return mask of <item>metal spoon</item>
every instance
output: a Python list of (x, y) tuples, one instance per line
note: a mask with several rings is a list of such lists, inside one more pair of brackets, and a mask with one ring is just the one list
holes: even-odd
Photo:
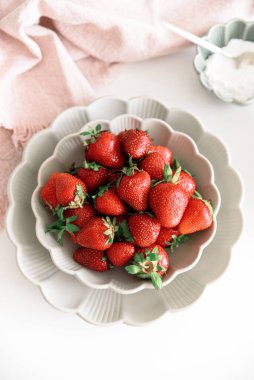
[(245, 52), (235, 57), (221, 49), (221, 48), (197, 36), (178, 27), (167, 22), (163, 22), (162, 24), (167, 28), (172, 31), (178, 34), (197, 45), (201, 46), (206, 49), (214, 53), (218, 53), (223, 55), (227, 57), (228, 58), (233, 59), (237, 68), (239, 68), (243, 63), (246, 64), (253, 65), (254, 63), (254, 52)]

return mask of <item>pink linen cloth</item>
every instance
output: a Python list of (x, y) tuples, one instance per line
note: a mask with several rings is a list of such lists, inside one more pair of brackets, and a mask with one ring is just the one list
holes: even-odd
[(254, 16), (254, 1), (242, 0), (199, 0), (195, 1), (185, 0), (172, 1), (168, 0), (28, 0), (0, 0), (0, 174), (0, 227), (3, 223), (3, 218), (7, 205), (6, 185), (9, 174), (19, 161), (21, 157), (22, 148), (28, 139), (37, 131), (48, 126), (54, 117), (66, 108), (75, 105), (87, 104), (96, 97), (96, 89), (105, 83), (119, 63), (141, 60), (169, 53), (186, 43), (183, 39), (155, 25), (163, 20), (168, 21), (200, 35), (215, 23), (224, 22), (235, 17), (248, 19)]

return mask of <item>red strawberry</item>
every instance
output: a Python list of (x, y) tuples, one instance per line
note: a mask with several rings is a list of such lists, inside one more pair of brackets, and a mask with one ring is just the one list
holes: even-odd
[(188, 206), (186, 210), (178, 227), (179, 232), (182, 234), (189, 234), (209, 228), (212, 224), (213, 220), (213, 210), (211, 204), (207, 201), (202, 199), (200, 195), (196, 191), (197, 197), (190, 198)]
[(90, 135), (91, 138), (85, 142), (86, 144), (86, 150), (85, 154), (87, 161), (91, 162), (94, 161), (102, 165), (109, 167), (116, 168), (124, 166), (125, 159), (123, 154), (121, 150), (120, 142), (117, 136), (108, 131), (101, 131), (101, 126), (97, 124), (95, 131), (91, 130), (90, 131), (81, 133), (81, 135)]
[(57, 207), (58, 203), (56, 196), (56, 180), (57, 176), (61, 173), (52, 173), (45, 185), (43, 187), (40, 192), (40, 196), (44, 204), (52, 211)]
[(108, 177), (109, 171), (105, 168), (104, 167), (97, 164), (95, 162), (89, 163), (86, 161), (84, 161), (83, 167), (78, 169), (77, 172), (76, 177), (83, 181), (85, 184), (87, 188), (89, 193), (94, 193), (101, 186), (107, 183), (108, 181)]
[(70, 209), (64, 210), (64, 207), (57, 208), (57, 212), (58, 220), (51, 224), (47, 226), (46, 232), (57, 233), (57, 242), (61, 243), (64, 232), (66, 231), (74, 242), (76, 242), (76, 237), (77, 233), (85, 224), (85, 223), (96, 215), (96, 211), (92, 205), (84, 204), (82, 208)]
[(166, 163), (168, 163), (170, 166), (172, 163), (172, 151), (168, 148), (164, 146), (152, 145), (151, 145), (149, 149), (148, 153), (152, 153), (156, 152), (161, 154), (163, 157)]
[(144, 213), (145, 214), (139, 214), (131, 215), (128, 220), (128, 225), (132, 236), (134, 240), (134, 244), (141, 247), (145, 247), (149, 246), (154, 243), (157, 239), (160, 231), (161, 226), (156, 218)]
[(169, 182), (163, 182), (156, 185), (151, 190), (149, 196), (149, 203), (152, 210), (160, 223), (164, 227), (174, 227), (178, 225), (183, 215), (188, 203), (188, 196), (186, 192), (177, 185), (177, 183), (181, 169), (176, 172), (174, 176), (172, 176), (172, 171), (168, 165), (165, 165), (165, 173), (164, 180)]
[(80, 247), (75, 251), (73, 255), (73, 259), (79, 264), (85, 267), (95, 271), (101, 272), (105, 271), (109, 269), (109, 264), (106, 256), (104, 252), (102, 251), (97, 250), (88, 248), (84, 248)]
[(106, 185), (108, 186), (101, 187), (99, 188), (99, 192), (94, 197), (95, 201), (94, 199), (95, 206), (98, 212), (105, 215), (110, 215), (114, 216), (126, 214), (127, 210), (126, 206), (122, 199), (119, 196), (117, 191), (115, 187), (110, 187), (110, 185)]
[(78, 244), (84, 247), (89, 248), (100, 250), (105, 250), (109, 248), (113, 242), (116, 228), (114, 222), (112, 223), (109, 217), (103, 218), (96, 217), (89, 220), (89, 223), (86, 223), (83, 228), (79, 231), (77, 235), (76, 240)]
[(67, 206), (71, 208), (77, 208), (82, 206), (87, 195), (87, 190), (85, 184), (79, 179), (75, 177), (68, 173), (59, 173), (56, 179), (56, 197), (59, 205), (66, 207)]
[(97, 213), (96, 212), (95, 208), (92, 205), (88, 204), (84, 204), (82, 208), (70, 209), (65, 210), (63, 214), (65, 219), (73, 216), (76, 216), (76, 218), (73, 222), (73, 224), (74, 224), (80, 228), (82, 228), (85, 224), (87, 222), (91, 219), (95, 217)]
[(174, 170), (172, 174), (174, 177), (175, 172), (181, 170), (178, 181), (178, 186), (180, 187), (188, 193), (189, 198), (193, 195), (196, 189), (196, 183), (191, 174), (186, 170), (181, 168), (181, 165), (179, 161), (175, 159), (173, 165), (174, 166), (176, 170)]
[(164, 168), (165, 164), (166, 164), (170, 165), (170, 161), (165, 161), (165, 160), (164, 156), (157, 152), (155, 152), (147, 155), (141, 162), (139, 166), (142, 170), (144, 170), (150, 174), (151, 179), (160, 180), (163, 178), (164, 174)]
[(156, 241), (156, 244), (158, 244), (163, 247), (165, 247), (170, 246), (174, 236), (177, 237), (179, 234), (178, 230), (174, 228), (170, 228), (162, 227), (161, 228), (160, 232)]
[[(188, 193), (189, 198), (193, 195), (196, 189), (196, 183), (192, 176), (188, 173), (182, 170), (179, 176), (179, 180), (178, 185), (180, 187)], [(173, 176), (175, 172), (173, 170)]]
[(190, 236), (186, 235), (180, 234), (178, 230), (173, 228), (171, 228), (161, 227), (161, 229), (158, 237), (156, 241), (156, 245), (157, 243), (163, 247), (170, 247), (170, 248), (173, 253), (174, 248), (176, 248), (181, 244), (188, 241)]
[(133, 274), (142, 279), (150, 279), (156, 289), (160, 289), (162, 286), (162, 276), (164, 276), (169, 266), (169, 259), (167, 254), (165, 250), (158, 244), (154, 244), (146, 248), (141, 249), (137, 248), (134, 256), (133, 263), (125, 268), (129, 274)]
[(135, 252), (135, 248), (134, 245), (126, 242), (116, 242), (111, 245), (111, 247), (107, 250), (107, 254), (108, 258), (115, 267), (119, 267), (124, 265), (133, 257)]
[(127, 169), (126, 173), (129, 173), (122, 176), (119, 182), (117, 189), (119, 196), (134, 209), (138, 211), (142, 211), (146, 210), (148, 202), (148, 197), (151, 183), (151, 179), (148, 173), (144, 171), (132, 170)]
[(151, 143), (151, 139), (147, 133), (145, 131), (133, 129), (132, 129), (125, 131), (121, 138), (122, 147), (126, 154), (130, 155), (132, 158), (137, 159), (142, 158), (148, 151), (150, 147)]

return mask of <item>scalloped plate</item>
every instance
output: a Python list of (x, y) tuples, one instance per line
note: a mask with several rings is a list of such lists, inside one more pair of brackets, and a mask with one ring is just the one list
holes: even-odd
[[(166, 312), (181, 309), (191, 304), (198, 299), (208, 283), (217, 278), (224, 272), (228, 264), (232, 247), (240, 236), (243, 225), (243, 219), (241, 208), (243, 190), (240, 178), (230, 165), (229, 155), (225, 146), (219, 139), (204, 130), (199, 121), (193, 116), (181, 110), (173, 108), (169, 109), (162, 103), (153, 99), (142, 97), (135, 98), (128, 101), (111, 97), (104, 97), (97, 100), (86, 107), (73, 107), (60, 114), (53, 123), (51, 127), (39, 133), (30, 140), (24, 152), (22, 163), (16, 168), (11, 177), (8, 190), (10, 204), (6, 219), (7, 230), (11, 239), (17, 248), (17, 261), (21, 271), (30, 281), (39, 286), (45, 299), (57, 309), (74, 313), (91, 323), (99, 325), (104, 324), (110, 324), (122, 321), (131, 325), (141, 325), (157, 319)], [(47, 250), (40, 245), (35, 234), (35, 221), (30, 204), (31, 196), (37, 184), (37, 172), (42, 162), (51, 155), (58, 141), (68, 134), (75, 133), (90, 120), (99, 119), (111, 119), (124, 113), (130, 113), (143, 118), (155, 117), (166, 121), (177, 130), (191, 136), (196, 143), (200, 152), (206, 156), (212, 164), (215, 172), (215, 181), (220, 191), (222, 201), (220, 211), (217, 218), (218, 228), (212, 243), (205, 250), (197, 265), (188, 272), (181, 274), (172, 282), (159, 291), (151, 290), (144, 290), (138, 293), (127, 295), (119, 294), (110, 289), (104, 290), (92, 289), (82, 284), (75, 278), (58, 270), (53, 263)], [(26, 223), (19, 224), (20, 215), (26, 215)]]

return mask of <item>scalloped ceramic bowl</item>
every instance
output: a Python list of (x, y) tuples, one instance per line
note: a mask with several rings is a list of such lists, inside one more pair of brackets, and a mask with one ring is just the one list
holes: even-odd
[[(238, 19), (236, 20), (232, 20), (225, 24), (217, 24), (213, 26), (203, 38), (208, 41), (220, 47), (226, 46), (231, 39), (240, 39), (254, 42), (254, 21), (249, 21), (249, 22), (242, 20)], [(201, 47), (197, 47), (197, 54), (194, 59), (194, 66), (196, 70), (199, 75), (200, 80), (203, 86), (208, 90), (213, 93), (221, 100), (228, 103), (234, 103), (242, 105), (247, 105), (253, 102), (254, 98), (249, 99), (244, 102), (240, 102), (233, 98), (227, 98), (223, 96), (218, 91), (213, 89), (209, 83), (206, 76), (205, 72), (207, 60), (212, 53), (205, 49)]]
[[(179, 274), (189, 270), (198, 262), (203, 250), (211, 241), (216, 231), (216, 217), (220, 204), (220, 196), (217, 188), (214, 183), (214, 174), (212, 166), (206, 158), (200, 154), (194, 141), (186, 134), (174, 131), (167, 123), (161, 120), (152, 118), (143, 120), (135, 116), (122, 115), (110, 121), (104, 120), (98, 120), (90, 122), (80, 130), (83, 131), (90, 127), (94, 128), (98, 123), (102, 125), (103, 130), (109, 130), (116, 135), (124, 129), (136, 128), (149, 131), (150, 136), (154, 139), (154, 144), (169, 146), (176, 158), (180, 160), (184, 167), (194, 174), (198, 189), (205, 198), (211, 200), (215, 211), (215, 218), (211, 228), (193, 235), (189, 242), (179, 247), (170, 258), (171, 266), (163, 280), (163, 286), (167, 285)], [(50, 253), (53, 261), (57, 267), (64, 272), (77, 277), (84, 284), (95, 289), (105, 289), (110, 288), (122, 294), (128, 294), (137, 292), (143, 289), (153, 289), (152, 284), (127, 274), (123, 267), (101, 273), (95, 272), (85, 268), (73, 261), (72, 256), (75, 246), (69, 238), (65, 236), (62, 247), (57, 243), (52, 235), (45, 233), (46, 225), (52, 222), (52, 216), (39, 200), (40, 189), (47, 180), (51, 173), (55, 171), (65, 171), (72, 162), (82, 163), (84, 156), (83, 141), (89, 137), (80, 136), (80, 132), (68, 135), (58, 143), (52, 156), (47, 159), (41, 166), (38, 175), (38, 185), (32, 196), (32, 208), (36, 218), (36, 233), (39, 241)]]

